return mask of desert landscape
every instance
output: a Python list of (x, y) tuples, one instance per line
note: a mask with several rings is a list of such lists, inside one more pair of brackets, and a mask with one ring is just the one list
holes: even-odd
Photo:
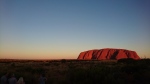
[[(149, 84), (150, 82), (150, 59), (141, 59), (125, 58), (123, 59), (107, 59), (103, 60), (93, 59), (70, 59), (50, 60), (25, 60), (5, 59), (1, 59), (0, 62), (0, 74), (1, 78), (5, 73), (14, 73), (16, 78), (19, 79), (19, 77), (23, 77), (26, 84), (39, 84), (39, 79), (40, 75), (44, 73), (46, 78), (47, 78), (46, 83), (47, 84)], [(82, 55), (80, 54), (78, 58)], [(136, 54), (135, 58), (137, 56)]]
[(0, 0), (0, 84), (150, 84), (150, 0)]

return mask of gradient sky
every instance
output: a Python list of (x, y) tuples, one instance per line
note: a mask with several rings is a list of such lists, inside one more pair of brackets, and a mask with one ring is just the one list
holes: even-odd
[(150, 0), (0, 0), (0, 58), (25, 59), (76, 59), (80, 52), (93, 49), (112, 48), (116, 48), (127, 49), (136, 51), (139, 56), (143, 58), (150, 58)]

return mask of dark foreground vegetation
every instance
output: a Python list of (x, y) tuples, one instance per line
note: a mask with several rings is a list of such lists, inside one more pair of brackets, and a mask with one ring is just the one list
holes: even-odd
[(19, 79), (19, 77), (23, 77), (26, 84), (39, 84), (39, 80), (40, 74), (46, 73), (45, 74), (47, 78), (46, 84), (150, 84), (150, 59), (132, 60), (134, 59), (124, 59), (116, 61), (117, 60), (107, 60), (103, 61), (93, 60), (67, 60), (63, 59), (61, 60), (41, 60), (43, 61), (35, 60), (0, 60), (0, 77), (2, 77), (6, 72), (13, 73), (14, 73), (16, 78)]

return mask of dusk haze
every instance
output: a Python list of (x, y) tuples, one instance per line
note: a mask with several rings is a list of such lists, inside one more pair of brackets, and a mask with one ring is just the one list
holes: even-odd
[(150, 58), (150, 0), (0, 0), (0, 59), (77, 59), (81, 52), (90, 50), (108, 48), (124, 49), (131, 50), (136, 52), (140, 58)]

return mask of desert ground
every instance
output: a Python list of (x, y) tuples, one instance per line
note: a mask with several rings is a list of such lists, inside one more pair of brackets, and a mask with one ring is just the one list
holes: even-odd
[(39, 79), (40, 75), (44, 73), (47, 79), (46, 82), (46, 84), (150, 84), (150, 59), (132, 60), (133, 59), (114, 60), (69, 60), (65, 59), (57, 60), (16, 60), (12, 59), (12, 60), (5, 59), (1, 59), (0, 62), (0, 77), (1, 77), (6, 73), (14, 73), (18, 81), (19, 77), (23, 77), (26, 84), (39, 84)]

